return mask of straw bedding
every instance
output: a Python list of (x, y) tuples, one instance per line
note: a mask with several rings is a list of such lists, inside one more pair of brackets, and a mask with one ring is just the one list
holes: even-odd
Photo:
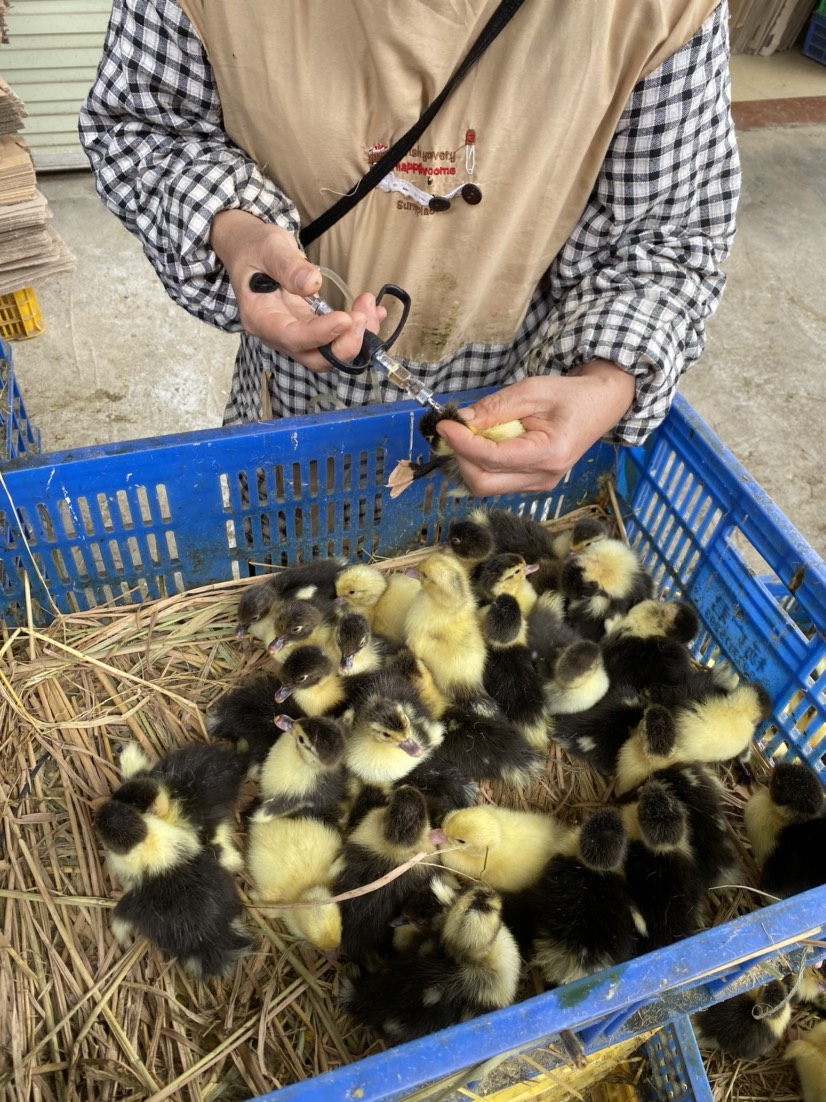
[[(0, 1039), (0, 1090), (13, 1102), (190, 1099), (194, 1102), (242, 1100), (329, 1070), (381, 1049), (338, 1010), (336, 967), (248, 904), (247, 925), (259, 943), (227, 982), (197, 983), (143, 940), (119, 947), (108, 929), (109, 911), (121, 892), (110, 876), (92, 825), (93, 808), (120, 783), (115, 762), (126, 743), (137, 742), (153, 759), (190, 741), (205, 740), (204, 711), (219, 695), (270, 661), (263, 653), (234, 639), (235, 610), (245, 582), (233, 582), (138, 606), (107, 608), (60, 617), (44, 630), (21, 629), (7, 634), (0, 649), (0, 788), (4, 842), (0, 866), (0, 1015), (7, 1038)], [(552, 748), (544, 780), (516, 800), (490, 789), (488, 794), (516, 806), (552, 807), (559, 816), (576, 822), (609, 796), (611, 782)], [(719, 1099), (796, 1099), (793, 1074), (777, 1055), (750, 1068), (711, 1056), (709, 1070)], [(719, 896), (720, 923), (754, 907), (749, 892), (738, 891)], [(747, 794), (729, 788), (735, 825)], [(757, 873), (741, 841), (746, 870), (755, 882)], [(526, 1064), (520, 1074), (526, 1079), (535, 1074)], [(245, 903), (247, 883), (242, 875), (240, 883)]]

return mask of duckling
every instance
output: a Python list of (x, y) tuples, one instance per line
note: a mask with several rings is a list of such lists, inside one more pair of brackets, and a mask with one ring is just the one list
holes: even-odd
[(483, 628), (488, 650), (483, 679), (484, 687), (528, 744), (541, 750), (547, 749), (549, 716), (546, 708), (544, 689), (527, 645), (527, 624), (515, 596), (503, 594), (494, 598), (488, 609)]
[(340, 656), (339, 672), (346, 675), (352, 675), (372, 672), (380, 668), (392, 652), (392, 648), (385, 641), (376, 639), (371, 631), (368, 619), (359, 613), (347, 612), (339, 617), (335, 632), (335, 645)]
[(679, 761), (720, 762), (736, 758), (744, 764), (749, 754), (757, 728), (771, 715), (771, 703), (767, 693), (758, 685), (742, 683), (729, 691), (722, 690), (707, 693), (701, 698), (670, 709), (654, 704), (646, 710), (645, 721), (619, 751), (617, 765), (617, 792), (622, 793), (640, 783), (654, 770), (665, 764)]
[(699, 616), (689, 604), (677, 601), (662, 602), (655, 599), (646, 599), (637, 603), (622, 617), (612, 622), (601, 643), (601, 649), (606, 669), (613, 685), (646, 692), (650, 700), (667, 704), (685, 699), (687, 692), (683, 686), (694, 678), (698, 667), (688, 647), (699, 631)]
[(584, 516), (577, 520), (573, 526), (553, 537), (552, 542), (552, 553), (558, 559), (566, 559), (573, 558), (591, 544), (609, 536), (609, 530), (607, 525), (596, 516)]
[(387, 640), (399, 644), (404, 642), (404, 625), (409, 608), (421, 588), (418, 580), (403, 573), (388, 573), (368, 564), (354, 564), (345, 568), (338, 577), (336, 583), (337, 594), (351, 609), (364, 615), (374, 633)]
[(538, 594), (528, 581), (528, 576), (536, 571), (536, 564), (528, 564), (522, 556), (516, 553), (504, 552), (490, 556), (474, 573), (473, 581), (477, 597), (483, 605), (488, 605), (499, 595), (508, 594), (516, 599), (523, 616), (529, 616), (537, 600)]
[(301, 645), (289, 654), (280, 669), (281, 684), (274, 697), (276, 704), (282, 704), (290, 697), (301, 714), (312, 716), (339, 714), (347, 705), (347, 691), (344, 679), (330, 657), (315, 645)]
[(664, 785), (652, 779), (639, 789), (637, 802), (623, 808), (626, 827), (630, 840), (624, 868), (627, 886), (643, 918), (645, 930), (638, 943), (638, 954), (661, 948), (702, 929), (706, 886), (701, 877), (692, 850), (688, 811), (680, 800)]
[(821, 1021), (789, 1044), (785, 1050), (783, 1058), (793, 1062), (801, 1085), (803, 1102), (826, 1102), (826, 1021)]
[(318, 906), (279, 910), (267, 909), (268, 916), (278, 917), (295, 936), (308, 939), (321, 953), (332, 954), (338, 950), (341, 940), (341, 914), (338, 904), (328, 901), (334, 895), (333, 884), (342, 847), (341, 837), (336, 827), (315, 817), (272, 815), (265, 802), (250, 818), (247, 863), (253, 886), (251, 897), (256, 902), (270, 904), (318, 903)]
[(787, 762), (776, 765), (772, 773), (769, 786), (755, 789), (744, 810), (745, 828), (756, 859), (762, 866), (759, 887), (772, 895), (784, 898), (826, 883), (826, 798), (821, 780), (813, 769), (804, 764)]
[[(276, 716), (283, 711), (291, 711), (290, 706), (278, 707), (274, 698), (282, 685), (281, 679), (273, 674), (251, 676), (222, 696), (209, 707), (205, 719), (206, 730), (211, 738), (231, 742), (257, 771), (281, 733), (274, 723)], [(294, 707), (295, 714), (300, 715), (300, 709)]]
[(471, 579), (476, 568), (493, 554), (495, 550), (494, 538), (489, 526), (476, 520), (471, 516), (453, 519), (449, 525), (445, 550), (456, 556)]
[(526, 431), (520, 421), (511, 421), (476, 432), (472, 424), (464, 422), (455, 403), (449, 403), (440, 411), (426, 409), (417, 426), (420, 433), (431, 447), (431, 459), (423, 462), (400, 461), (390, 476), (387, 485), (391, 490), (391, 497), (396, 497), (415, 480), (438, 471), (450, 482), (454, 484), (453, 496), (465, 496), (469, 494), (469, 489), (463, 480), (457, 459), (451, 447), (437, 434), (436, 425), (443, 420), (454, 420), (472, 432), (496, 443), (523, 435)]
[(554, 555), (553, 538), (547, 529), (529, 517), (505, 510), (482, 507), (477, 507), (470, 512), (469, 519), (489, 531), (493, 545), (493, 553), (517, 553), (529, 564)]
[[(664, 787), (671, 797), (682, 805), (688, 818), (687, 842), (703, 890), (737, 882), (737, 877), (742, 875), (740, 861), (722, 807), (723, 784), (699, 762), (674, 764), (656, 771), (646, 783), (646, 787), (654, 780)], [(622, 807), (637, 801), (638, 792), (632, 792), (621, 796), (619, 801)]]
[(109, 799), (98, 809), (93, 822), (107, 852), (107, 858), (112, 871), (126, 889), (113, 910), (111, 920), (113, 934), (120, 943), (139, 932), (164, 953), (180, 960), (187, 972), (197, 979), (226, 976), (254, 943), (241, 922), (242, 907), (233, 876), (221, 863), (220, 846), (202, 845), (193, 827), (170, 822), (116, 799)]
[(543, 682), (547, 707), (550, 715), (563, 715), (585, 711), (594, 706), (608, 692), (609, 680), (598, 644), (584, 639), (566, 622), (564, 597), (558, 592), (546, 592), (539, 596), (528, 619), (527, 644), (538, 672)]
[(376, 786), (389, 786), (411, 773), (421, 761), (425, 760), (444, 738), (444, 726), (439, 722), (431, 719), (415, 698), (398, 699), (376, 695), (352, 708), (346, 755), (346, 763), (349, 771), (365, 783)]
[(287, 733), (287, 737), (279, 739), (270, 751), (261, 770), (260, 794), (269, 815), (312, 816), (333, 824), (337, 823), (345, 795), (344, 763), (345, 751), (345, 738), (339, 723), (329, 717), (306, 717), (295, 720), (284, 714), (276, 717), (276, 726)]
[(408, 896), (404, 902), (399, 913), (390, 923), (393, 930), (393, 953), (427, 955), (437, 950), (445, 916), (461, 887), (459, 879), (445, 870), (433, 875), (430, 880)]
[(501, 898), (485, 885), (468, 885), (458, 890), (441, 919), (438, 942), (426, 952), (399, 955), (386, 962), (378, 973), (368, 974), (354, 969), (342, 984), (342, 1004), (345, 1010), (379, 1036), (394, 1044), (414, 1039), (491, 1011), (510, 1005), (515, 999), (519, 980), (520, 960), (514, 940), (501, 918)]
[(634, 551), (621, 541), (609, 537), (593, 541), (575, 556), (564, 563), (560, 578), (560, 588), (567, 600), (567, 618), (584, 638), (599, 642), (605, 633), (606, 623), (626, 613), (635, 603), (653, 596), (654, 583), (649, 573), (643, 569)]
[(274, 637), (267, 646), (267, 651), (282, 664), (290, 652), (301, 644), (314, 644), (331, 655), (335, 653), (332, 648), (337, 625), (336, 609), (332, 604), (324, 611), (310, 600), (297, 598), (290, 598), (278, 604), (271, 617)]
[[(333, 885), (335, 895), (340, 895), (373, 882), (420, 853), (433, 854), (437, 848), (429, 839), (430, 829), (425, 798), (414, 786), (405, 784), (393, 790), (386, 806), (373, 808), (362, 818), (345, 843), (340, 866)], [(352, 962), (375, 967), (377, 961), (388, 954), (392, 947), (392, 930), (389, 925), (408, 895), (430, 879), (434, 870), (420, 861), (391, 881), (365, 894), (340, 903), (342, 919), (342, 950)]]
[[(790, 1021), (791, 1009), (783, 982), (775, 979), (762, 986), (718, 1003), (692, 1016), (692, 1022), (698, 1045), (706, 1049), (717, 1049), (740, 1060), (756, 1060), (767, 1053), (782, 1037)], [(755, 1016), (756, 1012), (762, 1012), (760, 1017)]]
[[(645, 715), (646, 707), (638, 696), (619, 690), (611, 689), (594, 704), (582, 711), (558, 714), (553, 717), (551, 731), (552, 739), (574, 757), (582, 758), (603, 775), (612, 776), (617, 772), (618, 757), (622, 748), (642, 723)], [(672, 744), (668, 741), (663, 749), (667, 754)]]
[(628, 845), (621, 814), (615, 808), (605, 808), (594, 813), (576, 832), (576, 845), (574, 854), (553, 856), (545, 867), (535, 888), (537, 918), (532, 961), (541, 971), (547, 983), (557, 985), (568, 983), (630, 958), (635, 954), (639, 934), (644, 925), (623, 878), (622, 868)]
[(501, 891), (519, 891), (536, 883), (549, 860), (556, 854), (570, 852), (574, 837), (571, 829), (545, 813), (519, 811), (493, 806), (479, 806), (453, 811), (447, 815), (441, 827), (430, 833), (431, 841), (439, 847), (439, 859), (446, 868), (484, 882)]
[(322, 608), (328, 606), (335, 598), (334, 582), (336, 577), (345, 564), (342, 559), (314, 559), (307, 563), (288, 567), (245, 589), (240, 598), (237, 611), (238, 626), (236, 632), (237, 639), (251, 634), (266, 646), (275, 638), (273, 618), (276, 609), (281, 602), (293, 598), (299, 598), (317, 601)]
[(439, 690), (451, 695), (458, 689), (473, 689), (481, 687), (486, 655), (486, 650), (476, 613), (476, 603), (466, 574), (455, 558), (443, 552), (434, 552), (421, 562), (418, 569), (421, 587), (409, 608), (405, 622), (405, 640), (410, 650), (427, 665)]
[(493, 698), (483, 691), (465, 695), (445, 709), (441, 717), (445, 732), (444, 739), (433, 755), (432, 761), (447, 762), (460, 769), (472, 780), (498, 780), (517, 790), (532, 786), (541, 778), (546, 768), (547, 746), (539, 747), (529, 742), (517, 726), (510, 721)]
[(219, 847), (222, 864), (231, 871), (237, 871), (242, 865), (242, 858), (230, 840), (233, 813), (238, 802), (246, 770), (246, 762), (239, 754), (219, 746), (204, 744), (193, 744), (176, 750), (154, 765), (136, 744), (128, 744), (120, 758), (121, 772), (126, 779), (111, 797), (134, 807), (141, 813), (150, 813), (160, 819), (193, 828), (202, 844), (212, 844)]

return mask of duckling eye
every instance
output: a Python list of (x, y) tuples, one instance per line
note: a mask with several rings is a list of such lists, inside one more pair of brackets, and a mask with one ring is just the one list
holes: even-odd
[(302, 629), (301, 625), (295, 625), (290, 629), (292, 634), (296, 634), (300, 633)]
[(296, 678), (296, 683), (300, 684), (305, 682), (307, 679), (308, 674), (303, 674), (305, 675), (301, 675)]
[(299, 735), (297, 740), (300, 745), (305, 746), (307, 745), (307, 741), (305, 737), (303, 735)]
[(457, 845), (461, 845), (462, 846), (467, 844), (466, 840), (464, 839), (456, 838), (454, 840)]
[(459, 545), (461, 541), (459, 537), (455, 536), (453, 538), (452, 536), (450, 542), (455, 545)]

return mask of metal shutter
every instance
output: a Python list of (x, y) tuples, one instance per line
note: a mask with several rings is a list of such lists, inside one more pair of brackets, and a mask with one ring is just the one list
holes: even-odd
[(37, 171), (87, 167), (88, 163), (77, 138), (77, 114), (95, 76), (111, 7), (111, 0), (15, 0), (5, 17), (9, 36), (8, 44), (0, 46), (0, 73), (25, 104), (28, 114), (21, 135), (29, 143)]

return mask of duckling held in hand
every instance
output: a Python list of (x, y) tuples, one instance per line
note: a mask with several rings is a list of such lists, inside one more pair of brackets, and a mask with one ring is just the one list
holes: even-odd
[(373, 632), (383, 638), (398, 644), (403, 644), (405, 619), (410, 606), (420, 589), (420, 584), (416, 579), (403, 573), (389, 573), (367, 564), (354, 564), (345, 568), (337, 578), (336, 589), (338, 595), (353, 611), (361, 613), (368, 621)]
[(346, 976), (342, 988), (342, 1006), (357, 1020), (391, 1043), (408, 1041), (511, 1004), (516, 997), (520, 968), (519, 954), (511, 933), (502, 922), (500, 897), (487, 886), (469, 885), (459, 889), (440, 921), (438, 942), (423, 953), (408, 953), (388, 959), (379, 971), (369, 974), (356, 970)]
[(431, 456), (429, 460), (421, 462), (400, 461), (390, 476), (387, 485), (391, 490), (391, 497), (396, 497), (414, 481), (436, 472), (440, 473), (455, 486), (455, 496), (464, 496), (470, 492), (462, 477), (457, 459), (451, 447), (441, 438), (436, 429), (437, 424), (443, 420), (453, 420), (472, 432), (496, 443), (524, 435), (525, 429), (520, 421), (511, 421), (476, 432), (472, 423), (465, 423), (454, 403), (449, 403), (439, 412), (429, 409), (424, 412), (417, 426), (420, 433), (431, 447)]
[(596, 811), (577, 832), (575, 853), (568, 855), (556, 855), (547, 863), (534, 890), (537, 916), (532, 961), (541, 971), (547, 983), (560, 986), (635, 956), (638, 937), (644, 925), (623, 877), (622, 870), (628, 842), (620, 813), (614, 807)]
[(193, 828), (165, 821), (150, 813), (143, 814), (129, 804), (111, 798), (98, 809), (93, 822), (107, 852), (109, 865), (126, 890), (111, 914), (113, 936), (121, 943), (136, 932), (144, 936), (164, 953), (178, 959), (191, 975), (200, 980), (229, 974), (240, 956), (249, 951), (253, 943), (241, 921), (242, 907), (233, 876), (221, 863), (220, 846), (202, 846)]
[(780, 980), (773, 980), (764, 986), (736, 995), (692, 1016), (692, 1022), (698, 1045), (702, 1048), (719, 1050), (740, 1060), (757, 1060), (768, 1052), (782, 1037), (788, 1025), (791, 1014), (785, 986)]
[(826, 883), (826, 798), (821, 780), (813, 769), (802, 763), (783, 762), (774, 766), (769, 786), (755, 789), (744, 810), (744, 824), (756, 859), (762, 867), (759, 885), (762, 890), (779, 897), (786, 898)]
[(785, 1050), (783, 1058), (793, 1062), (801, 1086), (803, 1102), (826, 1102), (826, 1021), (821, 1021), (789, 1044)]
[(408, 648), (427, 665), (438, 688), (447, 695), (460, 690), (473, 690), (481, 687), (486, 656), (486, 648), (477, 616), (476, 604), (467, 575), (455, 558), (443, 552), (434, 552), (419, 563), (418, 572), (421, 588), (409, 608), (405, 623), (405, 637)]
[(570, 852), (574, 836), (571, 829), (546, 813), (518, 811), (494, 806), (482, 805), (455, 811), (447, 815), (441, 828), (432, 832), (431, 839), (439, 848), (440, 861), (447, 868), (485, 882), (502, 891), (519, 891), (536, 883), (548, 861), (558, 853)]

